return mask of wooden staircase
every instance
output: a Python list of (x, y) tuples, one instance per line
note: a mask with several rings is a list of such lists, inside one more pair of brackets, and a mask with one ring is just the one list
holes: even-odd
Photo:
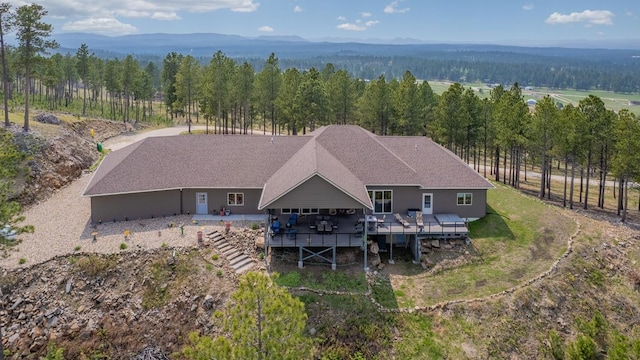
[(228, 259), (231, 266), (235, 271), (237, 273), (242, 273), (252, 268), (256, 263), (251, 257), (241, 252), (230, 244), (220, 232), (215, 231), (206, 235), (216, 249)]

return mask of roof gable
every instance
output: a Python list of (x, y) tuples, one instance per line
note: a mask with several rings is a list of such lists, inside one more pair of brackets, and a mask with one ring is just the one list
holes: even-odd
[(317, 174), (349, 196), (353, 198), (364, 207), (370, 208), (371, 204), (364, 183), (350, 171), (314, 139), (306, 144), (277, 171), (272, 176), (265, 185), (259, 209), (265, 208)]

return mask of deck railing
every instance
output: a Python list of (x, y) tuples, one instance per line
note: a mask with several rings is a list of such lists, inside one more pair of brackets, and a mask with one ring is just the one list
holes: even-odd
[(268, 240), (270, 246), (279, 247), (291, 247), (306, 246), (329, 247), (333, 246), (342, 247), (355, 247), (362, 246), (365, 232), (367, 236), (386, 235), (412, 235), (437, 238), (451, 238), (465, 236), (469, 231), (466, 222), (451, 222), (443, 224), (436, 221), (426, 221), (423, 225), (419, 225), (414, 222), (404, 225), (396, 221), (384, 222), (378, 221), (367, 223), (366, 231), (363, 223), (336, 223), (337, 227), (332, 227), (331, 231), (318, 232), (316, 228), (311, 227), (307, 224), (299, 224), (290, 228), (285, 228), (277, 233), (269, 232)]

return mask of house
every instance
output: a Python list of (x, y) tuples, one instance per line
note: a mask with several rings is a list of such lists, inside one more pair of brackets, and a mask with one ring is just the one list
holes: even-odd
[[(425, 222), (420, 232), (429, 233), (438, 224), (441, 234), (446, 223), (458, 223), (455, 234), (469, 232), (462, 224), (486, 215), (486, 192), (493, 186), (455, 155), (425, 136), (379, 136), (355, 125), (331, 125), (322, 127), (306, 135), (291, 136), (223, 135), (203, 135), (150, 137), (108, 154), (94, 174), (84, 193), (91, 199), (91, 217), (93, 222), (145, 218), (183, 214), (217, 214), (224, 209), (235, 215), (264, 214), (266, 221), (278, 216), (300, 215), (311, 229), (315, 229), (315, 219), (328, 216), (348, 214), (362, 220), (371, 216), (377, 222), (388, 217), (390, 225), (399, 226), (392, 218), (411, 214), (424, 216)], [(362, 239), (354, 241), (360, 230), (349, 225), (349, 246), (362, 245)], [(289, 246), (288, 240), (297, 241), (283, 236), (281, 246)], [(398, 235), (389, 226), (388, 237)], [(418, 231), (418, 223), (414, 220), (411, 225)], [(402, 233), (410, 231), (403, 226)], [(377, 233), (383, 227), (371, 230)], [(336, 236), (335, 247), (340, 242)]]

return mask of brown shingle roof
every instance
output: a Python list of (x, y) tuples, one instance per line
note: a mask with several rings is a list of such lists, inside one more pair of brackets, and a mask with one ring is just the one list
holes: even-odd
[(365, 207), (372, 207), (365, 185), (347, 168), (313, 138), (308, 142), (268, 180), (264, 188), (259, 208), (263, 209), (305, 181), (315, 175), (319, 175), (337, 188), (358, 201)]
[(491, 184), (453, 154), (425, 137), (397, 137), (377, 136), (357, 126), (347, 125), (333, 125), (320, 128), (310, 134), (301, 136), (202, 135), (150, 137), (107, 155), (85, 190), (84, 195), (93, 196), (183, 188), (264, 188), (261, 203), (265, 205), (280, 197), (316, 173), (363, 204), (369, 203), (365, 185), (413, 185), (425, 188), (492, 188)]

